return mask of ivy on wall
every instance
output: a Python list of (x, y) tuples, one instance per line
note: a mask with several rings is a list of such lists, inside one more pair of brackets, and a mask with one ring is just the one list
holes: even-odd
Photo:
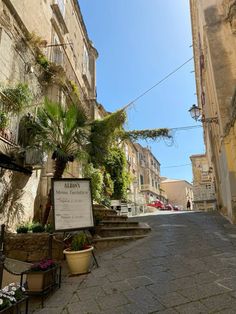
[(114, 143), (117, 139), (118, 132), (120, 132), (126, 120), (126, 112), (123, 110), (119, 110), (110, 114), (104, 118), (100, 120), (95, 120), (91, 122), (91, 129), (89, 149), (92, 163), (96, 166), (102, 166), (104, 161), (109, 153), (110, 153), (110, 149)]
[(129, 186), (130, 182), (130, 178), (129, 174), (127, 170), (127, 163), (125, 154), (122, 148), (117, 146), (113, 146), (110, 150), (109, 154), (106, 159), (104, 164), (105, 170), (106, 168), (107, 173), (109, 173), (114, 185), (114, 191), (111, 197), (114, 199), (126, 199), (127, 197), (127, 190)]

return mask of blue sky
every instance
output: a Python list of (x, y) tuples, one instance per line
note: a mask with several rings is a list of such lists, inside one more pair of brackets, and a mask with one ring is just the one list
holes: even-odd
[[(193, 56), (192, 45), (189, 0), (87, 0), (79, 0), (82, 12), (89, 36), (100, 54), (97, 63), (97, 89), (98, 101), (109, 111), (113, 111), (124, 106), (152, 86), (187, 60)], [(196, 100), (196, 94), (193, 60), (180, 70), (139, 100), (128, 111), (128, 118), (127, 129), (140, 129), (166, 127), (173, 128), (192, 125), (196, 125), (195, 121), (191, 119), (188, 110)], [(192, 181), (192, 172), (191, 165), (178, 167), (169, 167), (190, 164), (189, 155), (203, 153), (205, 152), (202, 136), (202, 127), (190, 130), (175, 132), (174, 137), (174, 145), (168, 146), (164, 141), (154, 142), (140, 142), (144, 146), (150, 146), (152, 152), (161, 164), (161, 175), (173, 178)]]

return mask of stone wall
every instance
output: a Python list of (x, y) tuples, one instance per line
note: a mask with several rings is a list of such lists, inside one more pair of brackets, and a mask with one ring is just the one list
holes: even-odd
[[(18, 234), (8, 233), (5, 237), (5, 253), (6, 257), (26, 262), (34, 262), (42, 260), (40, 259), (48, 258), (49, 240), (49, 233), (36, 233)], [(64, 244), (61, 242), (63, 238), (63, 234), (57, 234), (53, 241), (52, 258), (55, 260), (63, 260), (63, 254)]]

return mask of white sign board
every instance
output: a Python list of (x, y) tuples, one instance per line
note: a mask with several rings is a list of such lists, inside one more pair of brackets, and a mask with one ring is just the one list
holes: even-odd
[(92, 205), (91, 186), (90, 179), (52, 179), (53, 204), (54, 216), (54, 231), (62, 231), (75, 230), (89, 228), (94, 226), (93, 211)]

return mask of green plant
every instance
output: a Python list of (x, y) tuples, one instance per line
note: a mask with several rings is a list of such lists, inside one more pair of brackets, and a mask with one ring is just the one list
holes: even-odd
[(121, 131), (126, 120), (126, 112), (122, 109), (108, 115), (102, 119), (92, 121), (91, 123), (90, 146), (89, 144), (90, 152), (90, 157), (92, 162), (96, 167), (104, 165), (104, 161), (109, 154), (112, 146), (118, 139), (118, 135)]
[(145, 140), (149, 139), (153, 140), (157, 140), (157, 139), (162, 137), (171, 139), (170, 130), (166, 128), (159, 128), (157, 129), (153, 129), (135, 130), (123, 132), (123, 134), (121, 134), (121, 138), (124, 139), (128, 139), (132, 141), (137, 141), (138, 139)]
[(102, 199), (103, 197), (102, 192), (103, 194), (103, 184), (104, 186), (103, 178), (103, 174), (101, 170), (99, 169), (94, 168), (93, 164), (91, 163), (89, 164), (87, 164), (84, 169), (84, 177), (88, 177), (91, 178), (92, 194), (92, 196), (93, 200), (99, 203)]
[(38, 63), (39, 64), (45, 69), (48, 69), (50, 61), (49, 63), (49, 61), (46, 57), (45, 55), (41, 54), (39, 54), (36, 59), (36, 60)]
[(54, 232), (53, 231), (53, 228), (51, 224), (47, 224), (44, 226), (45, 232), (50, 233)]
[(41, 223), (37, 222), (34, 222), (31, 227), (31, 231), (34, 233), (41, 233), (45, 231), (44, 227)]
[(78, 251), (88, 248), (88, 243), (87, 238), (85, 234), (86, 233), (81, 232), (73, 236), (73, 238), (71, 244), (71, 251)]
[(70, 80), (69, 82), (71, 86), (71, 88), (74, 94), (78, 97), (79, 97), (79, 93), (78, 86), (76, 84), (73, 80)]
[(26, 38), (28, 42), (32, 45), (35, 50), (38, 51), (38, 49), (42, 47), (46, 47), (47, 43), (47, 41), (41, 37), (36, 34), (35, 32), (32, 32), (28, 34), (27, 38)]
[(8, 123), (8, 118), (5, 112), (1, 111), (0, 112), (0, 130), (5, 129)]
[(4, 97), (1, 98), (1, 103), (3, 107), (7, 112), (11, 112), (17, 114), (18, 114), (23, 111), (23, 110), (32, 100), (32, 94), (27, 84), (20, 83), (15, 86), (17, 87), (8, 87), (3, 89), (2, 92), (4, 96)]
[(106, 159), (104, 163), (105, 168), (108, 173), (109, 173), (114, 184), (114, 191), (112, 195), (113, 200), (114, 199), (126, 199), (127, 197), (127, 189), (129, 185), (130, 181), (130, 177), (128, 172), (127, 169), (127, 163), (125, 154), (122, 148), (118, 147), (119, 146), (115, 146), (110, 149), (110, 153), (108, 157)]
[(29, 229), (29, 225), (27, 224), (20, 224), (22, 225), (18, 225), (16, 229), (16, 231), (18, 234), (23, 233), (28, 233)]
[(95, 224), (96, 226), (100, 224), (99, 223), (103, 220), (104, 216), (104, 214), (102, 213), (96, 212), (94, 216), (95, 220)]

